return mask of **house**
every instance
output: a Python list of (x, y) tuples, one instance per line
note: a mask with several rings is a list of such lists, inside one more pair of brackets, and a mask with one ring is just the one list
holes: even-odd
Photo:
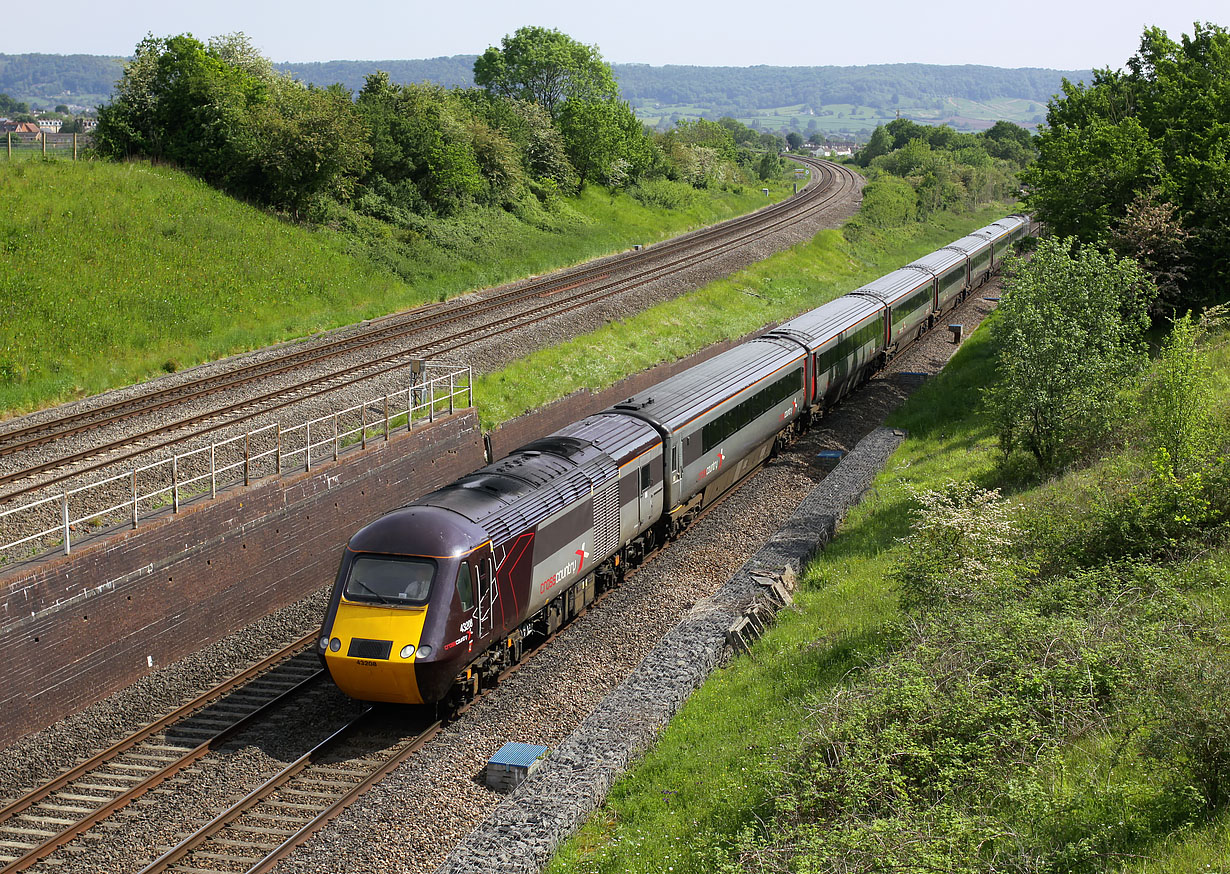
[(11, 133), (40, 135), (41, 130), (38, 124), (31, 122), (14, 122), (5, 120), (4, 122), (0, 122), (0, 134)]
[(63, 123), (61, 119), (49, 119), (46, 118), (37, 120), (37, 127), (39, 131), (46, 133), (59, 133)]

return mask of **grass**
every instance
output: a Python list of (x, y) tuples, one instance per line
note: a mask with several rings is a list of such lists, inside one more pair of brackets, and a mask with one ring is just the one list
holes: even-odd
[[(839, 536), (807, 570), (797, 595), (798, 610), (782, 613), (779, 623), (754, 648), (749, 657), (737, 659), (717, 673), (694, 694), (642, 762), (616, 784), (604, 809), (561, 850), (547, 872), (713, 872), (729, 861), (730, 845), (742, 832), (753, 832), (766, 816), (776, 783), (774, 760), (788, 740), (809, 726), (811, 700), (841, 686), (856, 667), (876, 658), (891, 640), (884, 632), (900, 614), (886, 576), (894, 541), (906, 532), (911, 488), (950, 476), (970, 463), (988, 469), (991, 463), (989, 435), (978, 418), (944, 422), (944, 414), (968, 410), (971, 395), (964, 388), (980, 379), (990, 350), (984, 332), (974, 332), (942, 375), (918, 392), (893, 423), (912, 433), (863, 502), (852, 510)], [(945, 452), (955, 445), (961, 453)]]
[[(808, 820), (795, 821), (791, 804), (806, 804), (808, 777), (785, 777), (795, 765), (800, 739), (814, 734), (820, 706), (842, 690), (853, 691), (867, 668), (886, 663), (906, 633), (905, 617), (889, 577), (903, 551), (915, 489), (937, 488), (949, 479), (971, 479), (988, 487), (1002, 484), (995, 438), (980, 405), (978, 392), (993, 371), (993, 352), (985, 325), (970, 337), (942, 374), (923, 387), (889, 421), (910, 435), (842, 526), (841, 534), (805, 571), (793, 609), (750, 652), (714, 674), (664, 730), (656, 747), (615, 785), (606, 803), (556, 855), (548, 874), (615, 872), (832, 871), (845, 861), (809, 854)], [(1094, 841), (1093, 856), (1076, 854), (1081, 869), (1156, 874), (1181, 871), (1230, 872), (1230, 812), (1223, 808), (1176, 822), (1170, 821), (1161, 778), (1170, 772), (1123, 752), (1138, 716), (1129, 702), (1120, 722), (1112, 722), (1106, 734), (1088, 734), (1061, 757), (1055, 781), (1030, 798), (1045, 812), (1036, 827), (1044, 838), (1070, 828)], [(1225, 645), (1230, 551), (1219, 547), (1189, 563), (1166, 570), (1196, 613), (1215, 620)], [(1016, 488), (1019, 502), (1080, 500), (1080, 475), (1049, 482), (1041, 489)], [(924, 854), (935, 849), (921, 831), (901, 870), (952, 870)], [(863, 823), (866, 846), (892, 840), (884, 820)], [(1112, 855), (1097, 855), (1098, 842), (1117, 828), (1124, 834)], [(774, 854), (784, 840), (797, 853), (791, 866)], [(1016, 827), (1029, 820), (1028, 810), (1008, 809)], [(1223, 350), (1216, 361), (1224, 379), (1230, 368)], [(967, 870), (997, 870), (987, 857)], [(1123, 632), (1148, 636), (1148, 624)], [(901, 854), (882, 858), (890, 868), (902, 859)]]
[(675, 360), (723, 339), (735, 338), (814, 308), (1005, 215), (1009, 207), (989, 206), (972, 215), (938, 215), (933, 222), (850, 243), (839, 231), (823, 231), (811, 239), (697, 291), (653, 307), (637, 315), (525, 357), (498, 372), (475, 379), (475, 397), (484, 428), (489, 428), (579, 389), (603, 390), (627, 375), (666, 361)]
[[(281, 220), (221, 194), (180, 172), (147, 164), (26, 160), (0, 163), (0, 258), (7, 267), (0, 275), (0, 415), (21, 412), (143, 380), (198, 363), (369, 318), (664, 238), (765, 205), (760, 189), (704, 194), (677, 210), (648, 207), (633, 198), (592, 187), (549, 212), (527, 204), (518, 217), (499, 210), (473, 212), (430, 224), (423, 234), (399, 230), (354, 216), (342, 216), (335, 227), (310, 228)], [(791, 191), (792, 178), (771, 186), (774, 200)]]

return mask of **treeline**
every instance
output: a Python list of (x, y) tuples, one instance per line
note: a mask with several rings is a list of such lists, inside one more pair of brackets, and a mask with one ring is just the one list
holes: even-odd
[[(695, 104), (707, 108), (711, 115), (795, 104), (815, 106), (842, 102), (887, 109), (902, 105), (936, 104), (946, 98), (978, 100), (1013, 97), (1044, 103), (1063, 86), (1064, 77), (1074, 81), (1089, 80), (1090, 72), (915, 64), (860, 66), (775, 67), (763, 66), (745, 68), (628, 64), (610, 66), (623, 98), (633, 103)], [(124, 62), (120, 59), (83, 55), (0, 55), (0, 90), (28, 100), (40, 97), (49, 104), (62, 102), (66, 93), (95, 96), (93, 102), (101, 102), (121, 75)], [(430, 82), (448, 88), (474, 86), (475, 54), (417, 60), (351, 61), (273, 64), (276, 71), (320, 87), (334, 82), (356, 93), (374, 71), (385, 71), (394, 83)]]
[(1028, 206), (1056, 233), (1137, 259), (1160, 289), (1154, 312), (1182, 311), (1192, 306), (1225, 299), (1230, 275), (1230, 181), (1227, 165), (1230, 141), (1230, 33), (1220, 26), (1195, 24), (1194, 34), (1176, 42), (1158, 28), (1145, 29), (1138, 53), (1128, 60), (1125, 71), (1097, 70), (1090, 85), (1064, 81), (1064, 92), (1048, 104), (1047, 127), (1038, 138), (1039, 159), (1023, 178), (1032, 189)]
[(143, 39), (117, 86), (114, 100), (100, 110), (95, 144), (102, 155), (170, 162), (231, 193), (269, 207), (298, 214), (327, 213), (337, 206), (414, 230), (424, 216), (447, 215), (473, 204), (508, 209), (539, 208), (592, 182), (620, 188), (638, 184), (641, 195), (668, 200), (680, 194), (646, 186), (655, 180), (698, 188), (738, 185), (780, 173), (780, 139), (755, 132), (734, 121), (688, 123), (662, 135), (646, 131), (619, 95), (611, 72), (597, 51), (551, 29), (523, 28), (474, 62), (479, 88), (447, 88), (430, 84), (396, 85), (384, 71), (370, 74), (356, 97), (340, 83), (322, 89), (282, 75), (238, 33), (201, 43), (188, 35)]
[(48, 106), (65, 102), (66, 97), (83, 106), (92, 106), (105, 100), (123, 69), (124, 59), (111, 57), (79, 54), (69, 55), (39, 54), (0, 54), (0, 91), (12, 95), (25, 102), (42, 102)]
[(849, 103), (888, 109), (903, 103), (928, 103), (951, 97), (979, 100), (1012, 97), (1044, 102), (1059, 89), (1065, 76), (1079, 80), (1089, 76), (1085, 71), (1059, 71), (1040, 69), (1005, 69), (973, 65), (947, 66), (920, 64), (892, 64), (851, 67), (826, 66), (808, 67), (779, 67), (761, 66), (746, 68), (628, 65), (614, 67), (624, 96), (631, 101), (650, 100), (665, 103), (767, 107), (795, 104), (819, 105), (835, 103)]
[(1033, 135), (1011, 122), (999, 121), (989, 130), (977, 133), (960, 133), (947, 126), (923, 126), (907, 119), (898, 119), (875, 129), (867, 145), (857, 153), (856, 162), (867, 169), (868, 182), (860, 215), (852, 222), (855, 233), (861, 227), (887, 228), (901, 226), (942, 210), (969, 209), (993, 200), (1015, 200), (1019, 193), (1017, 174), (1034, 159)]

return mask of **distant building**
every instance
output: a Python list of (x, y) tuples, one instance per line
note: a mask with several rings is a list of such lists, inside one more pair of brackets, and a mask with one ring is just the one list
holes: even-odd
[(37, 127), (39, 131), (46, 133), (59, 133), (63, 123), (60, 119), (52, 119), (42, 118), (37, 121)]
[(857, 144), (849, 141), (827, 141), (812, 153), (817, 156), (838, 157), (851, 156), (857, 148)]
[(7, 133), (30, 134), (41, 135), (41, 130), (38, 124), (31, 122), (15, 122), (4, 120), (0, 122), (0, 133)]
[(97, 117), (88, 116), (78, 119), (81, 123), (83, 132), (90, 132), (97, 128), (98, 122)]

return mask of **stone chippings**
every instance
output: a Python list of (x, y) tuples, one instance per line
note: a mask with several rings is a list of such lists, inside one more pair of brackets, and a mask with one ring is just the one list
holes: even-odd
[(847, 510), (859, 500), (905, 436), (899, 431), (880, 427), (869, 435), (813, 490), (784, 525), (718, 592), (695, 606), (683, 620), (659, 642), (635, 670), (546, 761), (529, 781), (521, 785), (449, 858), (437, 874), (465, 874), (469, 872), (539, 872), (557, 848), (600, 805), (617, 777), (654, 743), (658, 733), (692, 693), (727, 657), (726, 630), (754, 598), (757, 587), (751, 574), (779, 572), (787, 566), (798, 572), (809, 556), (830, 539)]

